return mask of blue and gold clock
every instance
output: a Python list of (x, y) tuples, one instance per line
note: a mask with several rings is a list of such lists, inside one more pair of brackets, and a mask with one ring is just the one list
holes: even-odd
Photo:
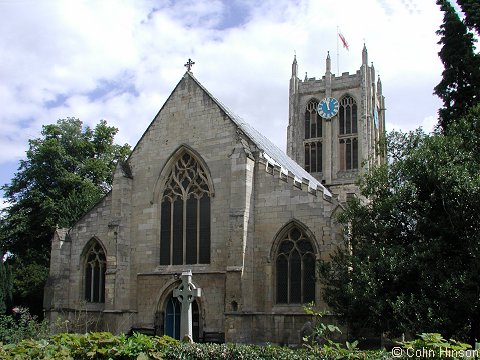
[(322, 100), (319, 102), (317, 110), (319, 115), (324, 118), (326, 119), (330, 119), (338, 113), (339, 108), (339, 104), (337, 100), (335, 98), (331, 97), (327, 97)]

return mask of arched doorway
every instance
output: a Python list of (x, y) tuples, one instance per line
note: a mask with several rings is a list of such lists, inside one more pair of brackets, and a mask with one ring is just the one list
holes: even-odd
[(166, 305), (165, 312), (165, 326), (164, 324), (165, 331), (165, 335), (169, 336), (176, 339), (180, 339), (180, 323), (181, 309), (181, 305), (177, 298), (170, 295)]
[[(181, 309), (181, 305), (177, 298), (173, 296), (173, 292), (169, 294), (169, 295), (165, 304), (163, 314), (163, 334), (169, 336), (178, 340), (180, 340), (180, 329)], [(200, 326), (200, 315), (198, 303), (195, 299), (192, 304), (192, 333), (194, 342), (199, 342)]]

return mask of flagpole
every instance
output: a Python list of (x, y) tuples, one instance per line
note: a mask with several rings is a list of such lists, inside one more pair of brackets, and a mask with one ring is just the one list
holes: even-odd
[(337, 75), (338, 77), (340, 73), (339, 72), (339, 28), (337, 24), (337, 33), (336, 37), (337, 41)]

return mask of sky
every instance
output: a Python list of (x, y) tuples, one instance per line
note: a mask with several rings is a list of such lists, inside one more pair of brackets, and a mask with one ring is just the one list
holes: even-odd
[[(28, 140), (40, 136), (42, 125), (54, 123), (59, 119), (73, 117), (81, 119), (85, 125), (94, 126), (102, 119), (119, 129), (115, 142), (134, 146), (186, 71), (184, 65), (190, 57), (194, 62), (192, 73), (218, 100), (285, 150), (288, 118), (288, 90), (294, 53), (297, 57), (300, 79), (307, 72), (309, 78), (324, 76), (327, 51), (332, 55), (332, 73), (355, 72), (361, 67), (361, 54), (364, 44), (382, 82), (386, 105), (387, 130), (398, 129), (406, 131), (422, 126), (427, 132), (433, 128), (441, 102), (433, 93), (433, 88), (440, 81), (443, 68), (437, 54), (440, 49), (436, 33), (442, 22), (442, 14), (433, 0), (186, 0), (182, 1), (142, 0), (0, 0), (0, 185), (10, 182), (28, 148)], [(337, 27), (349, 43), (349, 51), (338, 45)]]

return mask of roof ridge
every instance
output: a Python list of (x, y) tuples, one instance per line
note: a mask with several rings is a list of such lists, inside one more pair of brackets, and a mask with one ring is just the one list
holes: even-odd
[(242, 118), (237, 115), (215, 97), (195, 78), (191, 72), (186, 72), (184, 77), (188, 75), (225, 113), (250, 140), (263, 152), (262, 154), (265, 159), (274, 166), (280, 166), (281, 170), (286, 174), (291, 173), (294, 178), (301, 182), (307, 181), (310, 187), (315, 190), (321, 189), (325, 195), (331, 197), (332, 195), (329, 190), (302, 167), (271, 141)]

